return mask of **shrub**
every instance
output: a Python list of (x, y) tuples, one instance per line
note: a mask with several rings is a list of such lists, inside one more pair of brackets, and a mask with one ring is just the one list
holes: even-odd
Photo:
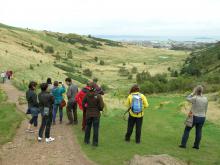
[(84, 47), (79, 47), (79, 49), (83, 51), (87, 51), (88, 49), (87, 48), (83, 46)]
[(84, 69), (83, 71), (83, 75), (90, 77), (92, 76), (92, 71), (89, 69)]
[(178, 77), (179, 74), (177, 70), (174, 71), (173, 69), (171, 72), (171, 77)]
[(34, 67), (31, 63), (30, 65), (30, 69), (33, 70), (34, 68)]
[(105, 62), (102, 60), (100, 60), (100, 65), (105, 65)]
[(43, 63), (42, 59), (41, 61), (40, 59), (40, 63)]
[(53, 54), (54, 52), (54, 48), (51, 46), (46, 46), (45, 50), (44, 48), (45, 52), (45, 53), (49, 53)]
[(98, 62), (98, 57), (96, 57), (94, 58), (95, 62)]
[(131, 74), (129, 75), (128, 76), (128, 80), (132, 80), (133, 79), (133, 75)]
[(40, 65), (41, 64), (37, 64), (38, 68)]
[(140, 88), (142, 92), (146, 94), (150, 94), (154, 93), (154, 84), (152, 82), (148, 81), (146, 81), (146, 82), (140, 85)]
[(70, 49), (67, 54), (67, 56), (70, 60), (71, 59), (73, 58), (72, 51)]
[(135, 74), (138, 72), (137, 67), (133, 67), (131, 71), (134, 75)]
[(137, 83), (143, 83), (145, 81), (150, 79), (151, 77), (150, 73), (147, 71), (143, 71), (142, 73), (138, 73), (136, 76), (136, 79)]
[(146, 65), (146, 62), (144, 62), (144, 65)]
[(125, 66), (126, 64), (124, 61), (122, 65)]
[(129, 71), (126, 69), (124, 68), (126, 67), (121, 67), (123, 68), (120, 68), (118, 72), (120, 76), (128, 76), (129, 75)]

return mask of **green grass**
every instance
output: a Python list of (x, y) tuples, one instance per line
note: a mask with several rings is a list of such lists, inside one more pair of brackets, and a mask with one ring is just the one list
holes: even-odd
[[(111, 165), (120, 164), (130, 160), (135, 154), (145, 155), (158, 154), (168, 154), (186, 162), (190, 162), (192, 164), (208, 165), (216, 164), (220, 164), (220, 159), (219, 155), (220, 151), (220, 143), (219, 139), (220, 135), (220, 128), (213, 124), (206, 122), (203, 132), (203, 139), (201, 143), (201, 149), (197, 152), (190, 147), (193, 145), (194, 135), (194, 129), (191, 135), (188, 144), (188, 148), (185, 150), (177, 148), (180, 142), (184, 127), (183, 123), (186, 117), (180, 112), (180, 104), (184, 99), (181, 97), (175, 97), (166, 96), (162, 97), (150, 97), (149, 100), (150, 106), (145, 114), (142, 132), (142, 143), (139, 145), (135, 144), (134, 139), (134, 133), (130, 143), (124, 142), (124, 137), (126, 130), (127, 122), (122, 119), (123, 111), (115, 109), (113, 115), (101, 118), (100, 135), (100, 146), (96, 148), (84, 145), (83, 142), (84, 135), (79, 127), (75, 127), (75, 131), (79, 142), (83, 150), (87, 155), (88, 157), (99, 164)], [(168, 101), (168, 104), (163, 104), (164, 101)]]
[(11, 141), (16, 132), (17, 127), (18, 128), (20, 124), (23, 119), (23, 117), (22, 113), (18, 112), (16, 109), (16, 105), (14, 104), (10, 104), (5, 102), (6, 98), (5, 94), (0, 90), (0, 145), (1, 145), (7, 142)]

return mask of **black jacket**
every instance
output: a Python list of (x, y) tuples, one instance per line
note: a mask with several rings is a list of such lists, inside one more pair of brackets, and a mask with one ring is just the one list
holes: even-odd
[(41, 92), (41, 94), (40, 92), (38, 96), (39, 102), (39, 106), (42, 113), (44, 107), (47, 107), (51, 110), (49, 111), (52, 112), (52, 109), (54, 101), (54, 97), (48, 92)]
[(37, 95), (35, 91), (29, 89), (26, 93), (26, 99), (28, 103), (28, 108), (37, 107), (39, 106), (37, 98)]

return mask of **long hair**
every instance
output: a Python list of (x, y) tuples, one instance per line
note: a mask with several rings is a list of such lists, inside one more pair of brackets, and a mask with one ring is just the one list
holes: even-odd
[(140, 92), (140, 88), (139, 87), (137, 84), (134, 84), (131, 88), (129, 94), (136, 92)]
[(38, 84), (34, 81), (31, 81), (28, 86), (30, 88), (28, 89), (34, 90), (34, 87), (38, 86), (36, 85)]

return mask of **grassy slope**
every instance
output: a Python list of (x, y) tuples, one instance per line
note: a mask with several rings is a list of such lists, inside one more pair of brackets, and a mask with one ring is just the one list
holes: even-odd
[(4, 93), (0, 90), (0, 145), (10, 141), (12, 139), (15, 134), (17, 128), (20, 124), (23, 118), (23, 115), (17, 111), (16, 110), (16, 106), (13, 104), (5, 103), (6, 97)]
[[(134, 154), (146, 155), (157, 154), (168, 154), (187, 162), (191, 162), (191, 164), (209, 165), (220, 164), (220, 159), (219, 154), (220, 150), (219, 145), (220, 128), (213, 124), (206, 122), (204, 129), (202, 142), (200, 151), (196, 151), (192, 148), (194, 137), (194, 129), (191, 134), (187, 150), (178, 149), (178, 145), (180, 142), (184, 127), (183, 123), (186, 117), (180, 112), (180, 105), (179, 103), (183, 101), (182, 97), (175, 96), (177, 97), (163, 96), (165, 97), (150, 97), (149, 100), (150, 106), (145, 115), (142, 133), (142, 142), (139, 146), (134, 143), (134, 134), (131, 142), (129, 143), (124, 142), (124, 137), (126, 130), (127, 122), (122, 119), (123, 113), (120, 109), (115, 110), (114, 115), (107, 117), (101, 117), (100, 138), (100, 147), (94, 148), (83, 144), (84, 136), (79, 126), (74, 128), (78, 137), (78, 139), (85, 153), (93, 160), (99, 164), (113, 165), (118, 164), (123, 164), (124, 161), (128, 161), (132, 158)], [(159, 108), (160, 103), (165, 101), (170, 103)]]

